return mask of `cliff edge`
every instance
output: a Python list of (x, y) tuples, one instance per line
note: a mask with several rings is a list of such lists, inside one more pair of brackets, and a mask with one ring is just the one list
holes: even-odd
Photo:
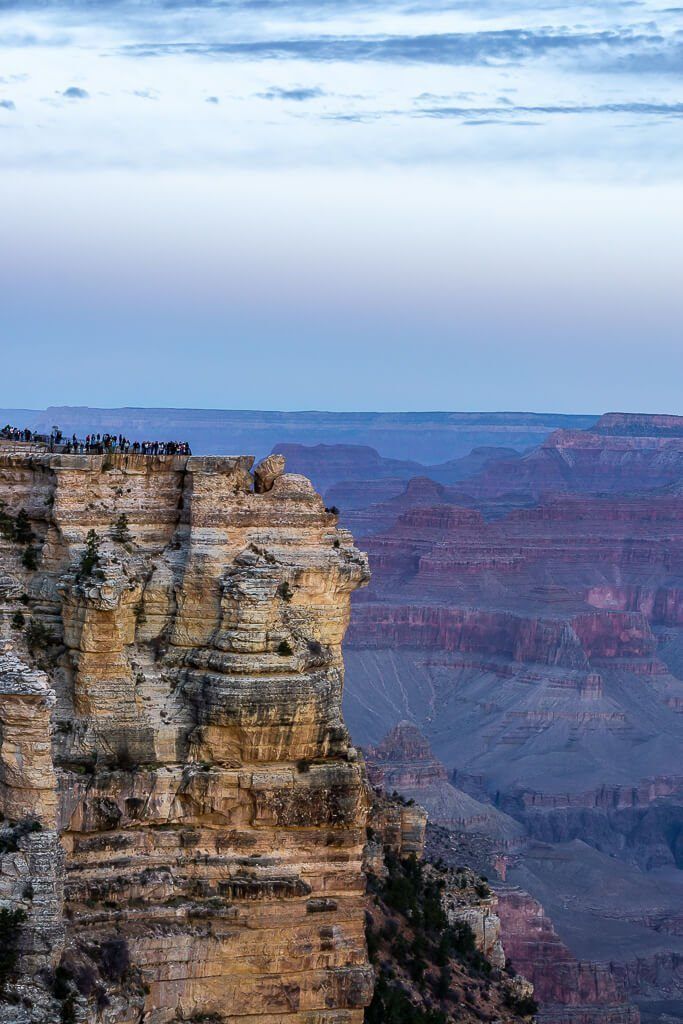
[(0, 891), (0, 1021), (33, 1024), (62, 1021), (112, 1024), (238, 1021), (242, 1024), (360, 1024), (374, 984), (365, 946), (363, 853), (368, 800), (362, 767), (342, 719), (342, 640), (348, 623), (350, 593), (368, 581), (368, 564), (304, 477), (285, 473), (277, 458), (253, 474), (250, 457), (0, 454)]

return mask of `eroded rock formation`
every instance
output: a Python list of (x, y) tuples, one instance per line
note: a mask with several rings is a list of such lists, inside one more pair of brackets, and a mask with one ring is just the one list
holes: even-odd
[(340, 646), (349, 618), (349, 595), (368, 580), (367, 564), (306, 479), (266, 465), (255, 494), (250, 458), (29, 455), (0, 457), (0, 501), (4, 502), (0, 546), (0, 626), (13, 649), (0, 657), (0, 903), (14, 914), (8, 938), (18, 960), (4, 983), (0, 1020), (38, 1024), (62, 1020), (119, 1024), (230, 1020), (253, 1024), (359, 1024), (373, 987), (363, 932), (364, 880), (361, 863), (366, 830), (367, 786), (341, 715), (343, 668)]
[(628, 1000), (611, 963), (597, 963), (577, 960), (561, 940), (539, 902), (527, 893), (514, 887), (498, 885), (498, 910), (506, 952), (521, 972), (533, 982), (535, 993), (543, 1008), (539, 1017), (542, 1024), (558, 1024), (564, 1020), (576, 1024), (638, 1024), (639, 1016), (637, 1009)]

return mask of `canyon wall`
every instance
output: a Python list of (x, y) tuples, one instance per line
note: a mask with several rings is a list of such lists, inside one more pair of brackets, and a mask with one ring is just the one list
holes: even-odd
[(540, 1024), (558, 1024), (570, 1021), (574, 1024), (638, 1024), (638, 1010), (625, 999), (624, 990), (611, 965), (577, 960), (560, 938), (540, 903), (526, 892), (505, 884), (498, 884), (497, 891), (501, 933), (507, 954), (517, 969), (533, 982), (535, 994), (542, 1007), (539, 1017)]
[(232, 1020), (250, 1024), (359, 1024), (373, 989), (364, 936), (364, 879), (361, 863), (366, 831), (367, 795), (364, 772), (342, 719), (342, 639), (348, 622), (350, 593), (368, 581), (368, 565), (305, 478), (293, 474), (262, 476), (256, 494), (250, 457), (8, 455), (0, 453), (0, 628), (5, 652), (0, 659), (0, 897), (10, 916), (2, 925), (13, 968), (1, 977), (0, 1020), (29, 1024), (72, 1020), (118, 1024)]
[[(603, 416), (591, 430), (556, 430), (534, 449), (514, 458), (489, 452), (480, 469), (459, 480), (422, 472), (390, 492), (388, 479), (364, 482), (360, 472), (329, 484), (326, 496), (368, 551), (373, 572), (372, 586), (356, 597), (347, 646), (346, 718), (355, 740), (380, 755), (372, 768), (408, 797), (424, 802), (438, 824), (495, 839), (498, 866), (505, 864), (508, 878), (543, 905), (568, 953), (580, 964), (605, 964), (648, 1014), (683, 1013), (680, 991), (683, 796), (680, 754), (683, 728), (683, 418), (616, 415)], [(414, 749), (405, 752), (400, 765), (388, 763), (384, 735), (404, 720), (423, 731), (446, 770), (446, 779)], [(579, 982), (570, 971), (559, 987), (571, 993)], [(499, 815), (514, 820), (518, 833), (502, 832)]]
[[(577, 958), (559, 936), (552, 920), (539, 901), (519, 886), (506, 883), (506, 874), (527, 857), (528, 838), (521, 824), (490, 804), (480, 803), (451, 784), (443, 765), (435, 758), (425, 737), (409, 722), (401, 722), (378, 746), (367, 749), (368, 777), (411, 802), (416, 801), (429, 809), (428, 855), (434, 861), (456, 867), (456, 883), (443, 891), (451, 921), (466, 921), (474, 931), (478, 946), (493, 963), (511, 965), (533, 984), (535, 999), (540, 1003), (540, 1020), (545, 1024), (563, 1021), (567, 1024), (637, 1024), (639, 1014), (626, 992), (633, 989), (633, 975), (648, 971), (641, 963), (632, 965), (630, 978), (622, 965)], [(482, 880), (461, 865), (477, 866), (484, 875)], [(664, 971), (659, 958), (659, 979)]]

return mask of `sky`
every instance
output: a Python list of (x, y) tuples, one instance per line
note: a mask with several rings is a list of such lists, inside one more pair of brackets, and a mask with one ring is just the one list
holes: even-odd
[(33, 408), (61, 404), (348, 410), (505, 409), (592, 413), (615, 409), (683, 414), (683, 9), (663, 0), (572, 2), (509, 0), (150, 0), (0, 0), (0, 405)]

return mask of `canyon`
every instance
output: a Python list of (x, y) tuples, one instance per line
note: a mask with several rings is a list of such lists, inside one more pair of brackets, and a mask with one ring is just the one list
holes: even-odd
[[(505, 415), (444, 420), (442, 414), (364, 419), (335, 436), (336, 414), (234, 414), (267, 462), (255, 468), (251, 457), (0, 454), (0, 801), (0, 897), (27, 919), (19, 924), (21, 977), (0, 1020), (39, 1024), (65, 1019), (120, 1024), (219, 1020), (227, 1004), (245, 1024), (361, 1022), (391, 950), (380, 940), (380, 961), (369, 962), (365, 937), (368, 909), (363, 870), (381, 879), (388, 848), (408, 857), (421, 852), (419, 805), (429, 814), (426, 873), (455, 893), (469, 871), (464, 912), (483, 950), (494, 926), (506, 958), (533, 983), (543, 1024), (636, 1024), (666, 1024), (683, 1019), (683, 515), (683, 419), (615, 414), (565, 423)], [(473, 1013), (517, 1013), (502, 988), (484, 988), (474, 966), (453, 961), (461, 1009), (476, 991)], [(393, 980), (426, 1015), (433, 1011), (401, 967)], [(183, 413), (162, 430), (140, 421), (148, 436), (184, 436)], [(392, 930), (392, 910), (377, 885), (377, 929)], [(496, 907), (474, 897), (478, 873), (490, 878)], [(208, 418), (196, 436), (206, 444), (224, 421)], [(377, 823), (385, 854), (366, 841)], [(114, 411), (102, 411), (101, 429), (113, 428)], [(398, 794), (378, 806), (377, 790)]]
[[(342, 640), (349, 621), (351, 593), (369, 582), (368, 562), (304, 476), (285, 472), (285, 458), (273, 454), (255, 466), (253, 457), (51, 453), (38, 443), (0, 442), (0, 1021), (15, 1024), (350, 1024), (379, 1019), (398, 1001), (412, 1021), (522, 1024), (533, 1012), (532, 985), (506, 966), (494, 894), (480, 894), (477, 877), (423, 861), (427, 815), (420, 806), (384, 795), (372, 785), (342, 718)], [(405, 910), (392, 894), (396, 879), (431, 901), (431, 917), (405, 916), (412, 947), (390, 941), (378, 961), (372, 921), (388, 936)]]
[[(435, 462), (424, 461), (415, 476), (398, 479), (393, 465), (383, 463), (378, 479), (363, 481), (364, 452), (353, 472), (351, 451), (341, 452), (338, 480), (325, 479), (324, 495), (369, 554), (373, 575), (370, 587), (355, 597), (346, 648), (347, 678), (344, 708), (353, 739), (371, 753), (400, 721), (416, 726), (428, 741), (441, 768), (429, 767), (430, 785), (416, 788), (408, 770), (382, 768), (396, 790), (428, 807), (442, 826), (481, 834), (510, 885), (522, 891), (551, 922), (560, 941), (577, 963), (606, 964), (648, 1021), (683, 1018), (681, 951), (683, 772), (680, 752), (683, 739), (683, 418), (608, 414), (586, 429), (556, 429), (529, 451), (472, 453), (471, 472), (428, 475)], [(296, 467), (315, 474), (319, 453), (300, 447)], [(575, 1020), (579, 1010), (564, 1009)]]

